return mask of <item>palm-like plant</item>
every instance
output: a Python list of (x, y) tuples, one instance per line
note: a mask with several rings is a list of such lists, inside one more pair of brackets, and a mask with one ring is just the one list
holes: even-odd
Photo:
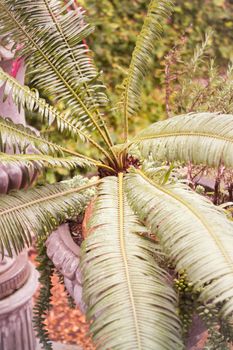
[[(194, 192), (184, 183), (178, 181), (167, 164), (171, 162), (191, 162), (216, 167), (221, 163), (233, 168), (233, 116), (214, 113), (188, 114), (154, 124), (130, 140), (128, 133), (128, 123), (139, 110), (141, 87), (150, 63), (154, 42), (162, 34), (162, 22), (169, 16), (172, 6), (171, 0), (152, 0), (132, 57), (121, 100), (124, 129), (124, 144), (114, 146), (104, 113), (104, 107), (108, 102), (104, 87), (83, 39), (92, 32), (92, 27), (88, 25), (81, 10), (67, 11), (67, 7), (61, 0), (0, 0), (0, 32), (16, 43), (24, 43), (20, 53), (25, 59), (30, 83), (34, 89), (21, 85), (1, 69), (0, 80), (5, 86), (6, 95), (11, 92), (17, 105), (38, 114), (47, 126), (56, 125), (59, 131), (75, 139), (78, 145), (83, 142), (99, 151), (99, 159), (94, 159), (54, 143), (21, 125), (15, 125), (9, 120), (0, 119), (1, 150), (0, 159), (2, 164), (14, 163), (41, 168), (58, 166), (78, 169), (82, 167), (96, 167), (99, 177), (90, 180), (80, 176), (64, 182), (38, 187), (25, 191), (16, 191), (1, 196), (0, 213), (0, 244), (2, 252), (17, 253), (26, 245), (30, 244), (32, 231), (38, 238), (49, 233), (62, 223), (84, 211), (94, 196), (94, 209), (89, 224), (88, 235), (82, 246), (82, 275), (85, 301), (88, 308), (88, 317), (93, 320), (90, 327), (98, 349), (183, 349), (181, 322), (178, 313), (178, 298), (183, 288), (178, 280), (179, 295), (173, 287), (173, 277), (169, 271), (186, 274), (185, 290), (196, 297), (196, 304), (205, 316), (212, 310), (217, 310), (213, 317), (218, 322), (217, 333), (227, 329), (227, 335), (219, 340), (219, 344), (231, 340), (230, 323), (233, 307), (233, 224), (227, 217), (225, 212)], [(7, 155), (4, 148), (9, 143), (21, 153)], [(66, 105), (64, 113), (56, 108), (58, 100)], [(37, 150), (36, 154), (27, 154), (27, 148), (30, 144)], [(49, 96), (50, 103), (39, 96)]]

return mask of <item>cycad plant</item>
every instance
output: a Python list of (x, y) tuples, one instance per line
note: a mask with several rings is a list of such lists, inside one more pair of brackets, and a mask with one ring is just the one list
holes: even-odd
[[(0, 35), (7, 35), (8, 40), (21, 45), (20, 55), (25, 58), (31, 88), (21, 85), (1, 69), (0, 80), (7, 94), (12, 93), (15, 103), (29, 112), (35, 112), (48, 127), (56, 125), (57, 129), (77, 141), (77, 150), (80, 143), (85, 143), (87, 148), (93, 147), (98, 151), (99, 159), (93, 159), (49, 140), (20, 125), (13, 124), (10, 120), (0, 119), (1, 148), (0, 161), (4, 164), (20, 164), (41, 169), (45, 167), (65, 167), (78, 170), (83, 167), (92, 167), (96, 169), (95, 177), (91, 179), (79, 175), (70, 180), (2, 195), (0, 207), (0, 243), (2, 253), (18, 252), (31, 242), (32, 233), (41, 239), (62, 223), (84, 212), (90, 201), (95, 202), (88, 229), (88, 235), (82, 244), (82, 256), (81, 263), (84, 300), (87, 305), (93, 338), (98, 349), (184, 349), (184, 339), (195, 309), (209, 328), (213, 349), (225, 349), (232, 339), (231, 320), (233, 309), (233, 224), (224, 212), (205, 198), (192, 191), (185, 182), (179, 179), (174, 167), (184, 161), (216, 167), (223, 163), (226, 167), (233, 167), (233, 116), (214, 113), (200, 113), (178, 116), (152, 125), (130, 139), (127, 126), (139, 112), (141, 88), (150, 64), (153, 46), (162, 33), (162, 23), (170, 14), (173, 3), (169, 0), (152, 0), (133, 54), (120, 103), (124, 134), (121, 144), (113, 145), (113, 135), (103, 110), (108, 102), (104, 87), (84, 40), (92, 31), (81, 9), (69, 11), (64, 2), (56, 0), (0, 0)], [(14, 146), (15, 154), (5, 153), (7, 144)], [(55, 107), (60, 100), (66, 107), (63, 112)], [(29, 146), (35, 150), (35, 154), (26, 154)]]

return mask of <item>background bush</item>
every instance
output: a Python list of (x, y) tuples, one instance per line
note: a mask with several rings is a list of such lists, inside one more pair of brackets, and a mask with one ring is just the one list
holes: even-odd
[[(197, 45), (201, 43), (207, 30), (211, 27), (214, 32), (211, 45), (208, 51), (209, 56), (216, 58), (216, 64), (221, 67), (226, 67), (229, 60), (233, 59), (233, 0), (213, 0), (175, 0), (175, 10), (171, 19), (165, 27), (163, 38), (156, 46), (152, 66), (150, 78), (146, 82), (143, 94), (143, 100), (147, 102), (142, 107), (142, 111), (139, 118), (134, 120), (136, 129), (138, 124), (147, 124), (165, 118), (164, 67), (165, 62), (164, 58), (169, 51), (182, 40), (182, 37), (186, 37), (182, 50), (183, 54), (182, 58), (188, 61), (193, 56), (193, 52)], [(89, 43), (95, 54), (98, 67), (103, 70), (105, 82), (111, 89), (113, 102), (117, 102), (117, 98), (120, 94), (120, 85), (123, 79), (130, 61), (130, 57), (133, 49), (145, 15), (149, 0), (79, 0), (78, 3), (87, 9), (87, 13), (96, 25), (96, 30), (92, 36)], [(115, 120), (116, 125), (119, 125), (119, 120)]]

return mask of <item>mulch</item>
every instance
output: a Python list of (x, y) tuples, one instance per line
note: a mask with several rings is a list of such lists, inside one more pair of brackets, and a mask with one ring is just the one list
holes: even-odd
[[(56, 273), (53, 277), (52, 300), (52, 307), (47, 316), (46, 321), (48, 328), (49, 334), (52, 341), (60, 342), (66, 344), (75, 344), (80, 346), (84, 350), (94, 350), (95, 348), (91, 340), (89, 333), (89, 325), (85, 317), (82, 313), (78, 308), (71, 309), (67, 301), (67, 294), (65, 290), (64, 291), (64, 286), (59, 283), (59, 279)], [(33, 251), (29, 257), (31, 261), (36, 265), (35, 260), (36, 255)], [(38, 295), (38, 290), (34, 297), (35, 299)]]
[(53, 306), (48, 315), (47, 319), (47, 323), (50, 336), (51, 340), (58, 341), (67, 344), (77, 344), (81, 346), (84, 350), (93, 350), (95, 349), (92, 343), (90, 336), (88, 336), (89, 326), (84, 316), (79, 309), (72, 309), (68, 306), (67, 299), (67, 295), (63, 287), (59, 282), (58, 276), (54, 275), (53, 280), (53, 284), (54, 286), (52, 292), (53, 296), (52, 301)]

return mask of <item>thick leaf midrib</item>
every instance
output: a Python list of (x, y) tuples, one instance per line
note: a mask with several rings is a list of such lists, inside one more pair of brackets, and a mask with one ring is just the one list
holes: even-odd
[(37, 142), (41, 144), (46, 144), (52, 147), (56, 150), (62, 150), (67, 153), (69, 153), (69, 150), (61, 147), (61, 146), (55, 144), (47, 140), (32, 134), (25, 132), (27, 131), (19, 130), (21, 129), (17, 128), (17, 124), (15, 124), (15, 127), (0, 121), (0, 128), (4, 129), (4, 128), (20, 135), (23, 137), (33, 140), (35, 141), (33, 142)]
[(131, 303), (134, 321), (137, 341), (138, 345), (138, 350), (142, 349), (140, 333), (138, 322), (138, 318), (134, 298), (132, 287), (130, 279), (130, 275), (126, 252), (125, 241), (124, 223), (125, 219), (124, 204), (123, 183), (123, 173), (119, 173), (118, 178), (118, 209), (119, 227), (120, 245), (123, 261), (124, 266), (125, 268), (125, 272), (130, 301)]
[[(62, 152), (87, 160), (98, 166), (103, 166), (103, 164), (93, 159), (78, 153), (74, 151), (72, 151), (63, 147), (53, 143), (47, 140), (32, 134), (28, 133), (25, 131), (21, 130), (6, 123), (0, 121), (0, 129), (3, 128), (4, 128), (20, 135), (30, 140), (34, 140), (34, 142), (41, 144), (45, 144), (54, 148), (56, 151), (60, 150)], [(112, 168), (105, 166), (110, 170), (112, 170)]]
[[(65, 163), (67, 167), (68, 163), (76, 163), (75, 166), (81, 166), (80, 165), (83, 160), (83, 166), (90, 166), (94, 164), (86, 160), (79, 157), (62, 157), (62, 158), (50, 156), (51, 155), (35, 154), (8, 154), (0, 152), (0, 162), (4, 161), (8, 162), (12, 161), (13, 162), (19, 161), (20, 162), (32, 162), (33, 165), (35, 161), (39, 163), (43, 162), (47, 163), (48, 166), (55, 166), (62, 167)], [(78, 161), (79, 162), (81, 163), (78, 165)]]
[(29, 201), (20, 205), (18, 205), (12, 208), (9, 208), (5, 210), (0, 210), (0, 217), (16, 211), (22, 210), (22, 209), (33, 206), (33, 205), (48, 201), (49, 200), (64, 196), (87, 189), (94, 186), (96, 186), (102, 181), (98, 180), (100, 181), (93, 182), (90, 184), (85, 185), (75, 188), (74, 188), (61, 192), (51, 195), (40, 198), (36, 200)]
[(79, 157), (79, 154), (74, 152), (74, 156), (72, 158), (71, 156), (67, 157), (56, 157), (48, 155), (40, 154), (8, 154), (0, 152), (0, 157), (8, 158), (14, 160), (14, 159), (20, 161), (20, 160), (25, 161), (41, 161), (49, 162), (48, 163), (53, 161), (62, 162), (74, 162), (80, 160), (86, 161), (86, 164), (84, 163), (85, 166), (91, 165), (97, 167), (101, 167), (112, 171), (114, 170), (110, 167), (91, 158), (81, 155)]
[(195, 136), (196, 137), (206, 137), (224, 141), (231, 142), (233, 143), (233, 137), (229, 137), (223, 136), (217, 134), (205, 132), (185, 131), (183, 131), (179, 132), (172, 132), (150, 135), (140, 136), (131, 141), (134, 143), (140, 142), (146, 140), (151, 140), (161, 138), (189, 136), (191, 137)]
[(64, 118), (63, 119), (62, 115), (51, 106), (50, 106), (42, 99), (37, 97), (35, 93), (34, 93), (29, 89), (22, 85), (15, 79), (6, 74), (5, 73), (1, 68), (0, 73), (1, 74), (2, 74), (6, 80), (10, 81), (11, 83), (12, 84), (23, 90), (25, 94), (31, 97), (37, 104), (37, 106), (41, 107), (53, 114), (55, 117), (61, 120), (68, 125), (78, 133), (80, 133), (84, 136), (87, 136), (81, 132), (80, 131), (80, 130)]

